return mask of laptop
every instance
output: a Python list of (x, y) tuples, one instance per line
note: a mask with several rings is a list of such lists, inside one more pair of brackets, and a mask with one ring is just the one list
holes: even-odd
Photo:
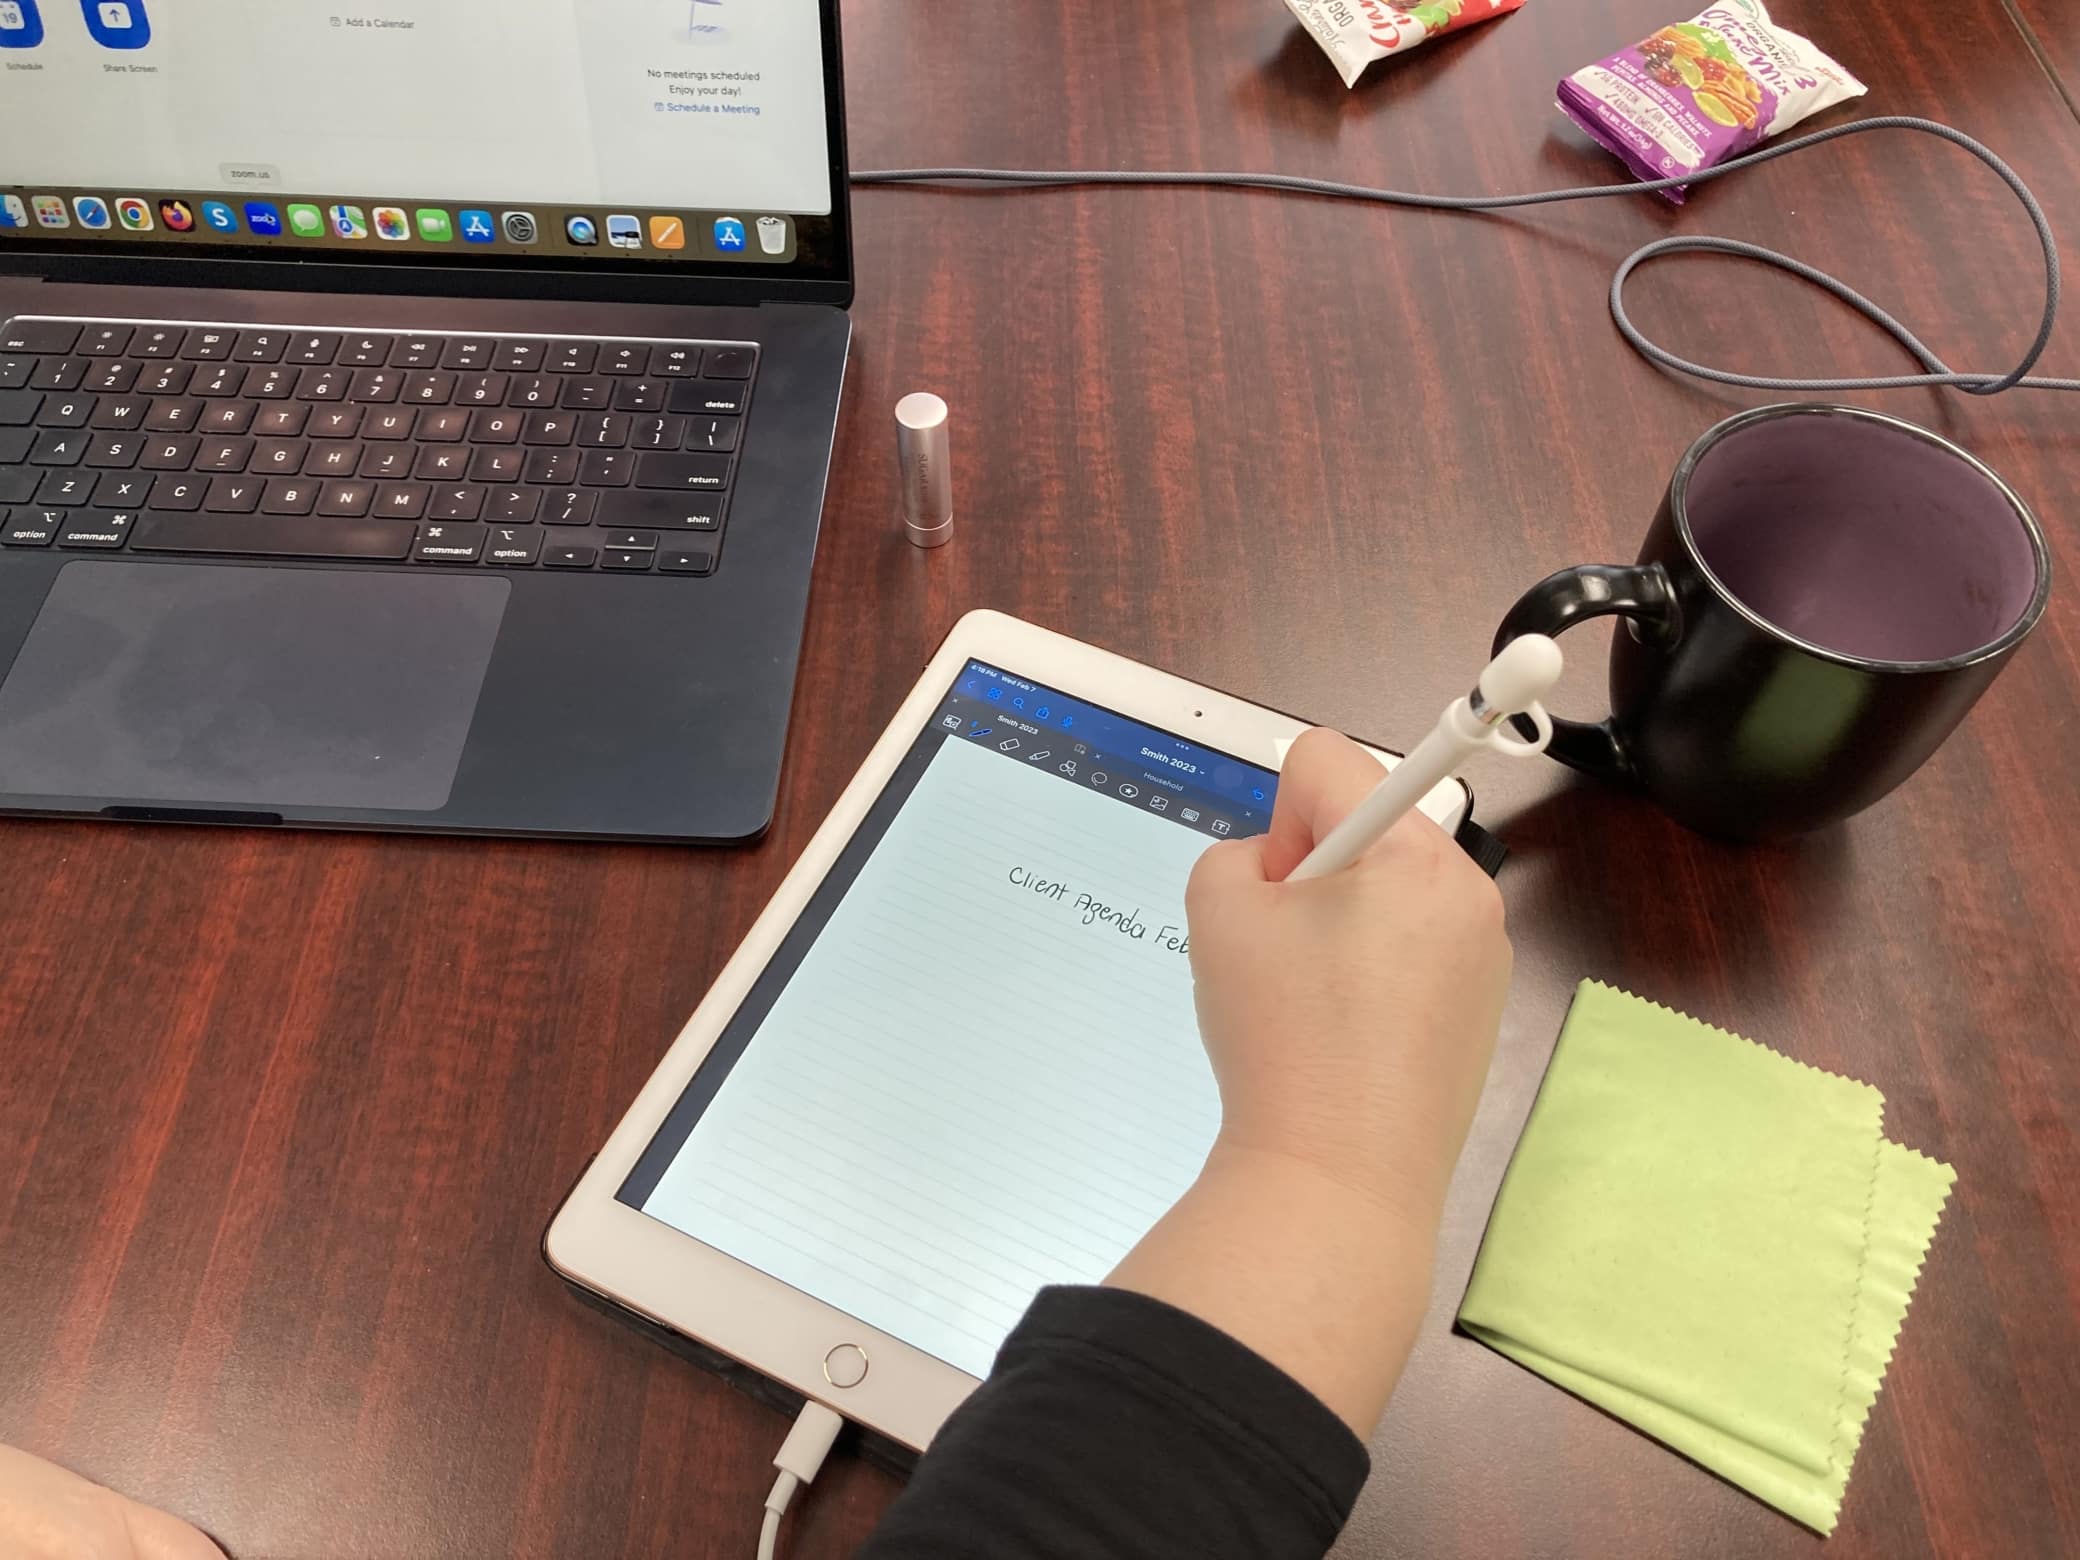
[(773, 809), (849, 338), (852, 275), (837, 0), (395, 0), (353, 11), (327, 0), (0, 0), (0, 812), (559, 837), (729, 842), (759, 835)]

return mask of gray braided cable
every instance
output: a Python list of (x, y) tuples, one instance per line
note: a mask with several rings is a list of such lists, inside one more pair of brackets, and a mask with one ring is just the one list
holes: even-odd
[[(2080, 391), (2080, 380), (2030, 375), (2051, 339), (2062, 291), (2056, 240), (2043, 210), (2018, 173), (1976, 138), (1947, 125), (1914, 116), (1877, 116), (1766, 146), (1716, 167), (1677, 177), (1501, 196), (1448, 196), (1399, 191), (1301, 176), (1264, 173), (1106, 170), (1019, 170), (950, 167), (860, 171), (851, 176), (856, 185), (958, 183), (1008, 186), (1139, 185), (1265, 189), (1429, 210), (1480, 212), (1639, 194), (1706, 182), (1839, 138), (1879, 130), (1911, 130), (1937, 137), (1972, 154), (1993, 171), (2019, 200), (2035, 230), (2045, 262), (2045, 303), (2036, 336), (2015, 367), (2001, 374), (1954, 371), (1903, 324), (1866, 296), (1815, 266), (1762, 246), (1725, 238), (1678, 236), (1653, 241), (1630, 254), (1617, 269), (1609, 292), (1610, 308), (1619, 333), (1642, 356), (1672, 372), (1738, 387), (1789, 392), (1869, 391), (1939, 386), (1989, 396), (2012, 388)], [(1739, 374), (1684, 359), (1653, 342), (1632, 322), (1623, 299), (1626, 283), (1637, 268), (1655, 259), (1683, 252), (1709, 252), (1764, 263), (1821, 288), (1874, 323), (1923, 366), (1924, 373), (1872, 377), (1800, 378)]]

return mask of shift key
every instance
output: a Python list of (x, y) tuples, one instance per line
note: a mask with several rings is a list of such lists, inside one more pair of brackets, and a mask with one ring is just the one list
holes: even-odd
[(663, 530), (715, 530), (720, 526), (725, 499), (721, 495), (695, 496), (664, 492), (629, 489), (604, 492), (594, 520), (600, 526)]
[(729, 480), (730, 456), (704, 453), (645, 452), (638, 457), (635, 486), (644, 489), (675, 491), (717, 490), (726, 486)]

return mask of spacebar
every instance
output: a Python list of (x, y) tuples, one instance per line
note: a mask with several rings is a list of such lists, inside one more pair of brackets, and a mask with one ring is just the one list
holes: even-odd
[(245, 516), (146, 513), (139, 519), (131, 546), (133, 551), (217, 554), (272, 557), (402, 560), (408, 557), (417, 528), (410, 522), (379, 519), (316, 520), (305, 518), (275, 519)]

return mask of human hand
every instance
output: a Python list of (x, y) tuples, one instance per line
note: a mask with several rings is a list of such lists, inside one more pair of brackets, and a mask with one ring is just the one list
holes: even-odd
[(0, 1445), (0, 1554), (11, 1560), (225, 1560), (218, 1546), (186, 1522), (132, 1500), (16, 1448)]
[(1323, 729), (1306, 733), (1288, 753), (1268, 834), (1216, 845), (1199, 860), (1186, 893), (1198, 1013), (1223, 1102), (1223, 1126), (1196, 1182), (1115, 1269), (1107, 1282), (1162, 1299), (1226, 1331), (1305, 1385), (1362, 1437), (1371, 1431), (1397, 1382), (1427, 1307), (1434, 1242), (1446, 1188), (1470, 1123), (1494, 1044), (1512, 960), (1496, 888), (1441, 830), (1418, 814), (1405, 819), (1347, 869), (1295, 884), (1285, 877), (1382, 777), (1382, 767), (1347, 738)]
[(1285, 1156), (1386, 1204), (1433, 1232), (1486, 1075), (1503, 1007), (1512, 961), (1498, 890), (1444, 832), (1420, 814), (1410, 814), (1348, 869), (1296, 884), (1283, 879), (1382, 778), (1382, 766), (1347, 737), (1321, 728), (1302, 735), (1287, 757), (1268, 834), (1220, 843), (1201, 857), (1187, 893), (1199, 1025), (1221, 1088), (1224, 1120), (1218, 1153)]

